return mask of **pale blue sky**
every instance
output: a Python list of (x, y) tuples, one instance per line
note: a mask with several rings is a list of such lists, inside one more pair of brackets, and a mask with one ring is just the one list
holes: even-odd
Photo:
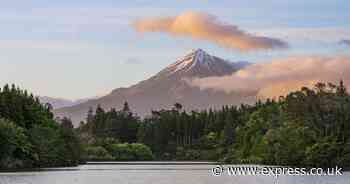
[[(62, 0), (53, 2), (48, 0), (0, 0), (0, 86), (6, 83), (15, 83), (34, 92), (38, 95), (76, 99), (105, 94), (115, 88), (128, 86), (153, 75), (193, 48), (202, 48), (211, 54), (233, 61), (244, 60), (255, 62), (263, 62), (271, 59), (298, 55), (329, 55), (344, 54), (349, 51), (350, 47), (338, 44), (339, 40), (350, 39), (350, 2), (346, 0), (263, 0), (179, 0), (175, 1), (145, 0), (132, 1), (98, 0)], [(205, 12), (216, 16), (225, 23), (236, 25), (240, 28), (250, 33), (278, 38), (282, 39), (290, 44), (290, 48), (286, 50), (264, 51), (245, 53), (221, 48), (208, 42), (179, 37), (175, 38), (161, 33), (146, 34), (142, 35), (134, 31), (130, 24), (134, 20), (146, 17), (161, 16), (172, 16), (180, 14), (186, 11), (194, 11)]]

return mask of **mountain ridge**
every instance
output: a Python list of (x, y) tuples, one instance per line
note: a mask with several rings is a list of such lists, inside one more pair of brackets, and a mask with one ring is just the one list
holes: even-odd
[(251, 95), (236, 93), (229, 93), (212, 90), (202, 90), (197, 87), (192, 86), (184, 79), (228, 75), (244, 67), (250, 63), (242, 62), (233, 63), (215, 56), (210, 55), (201, 49), (196, 49), (177, 60), (153, 76), (129, 87), (125, 88), (118, 88), (113, 90), (108, 95), (79, 104), (70, 107), (66, 107), (54, 110), (55, 115), (60, 117), (65, 116), (71, 118), (76, 125), (81, 121), (85, 119), (87, 111), (90, 107), (95, 108), (99, 103), (104, 109), (114, 108), (121, 109), (124, 102), (127, 101), (132, 111), (141, 116), (145, 116), (150, 114), (151, 110), (157, 110), (171, 107), (175, 103), (181, 103), (186, 110), (200, 110), (210, 108), (219, 108), (223, 105), (238, 104), (253, 100)]
[(75, 105), (86, 102), (87, 101), (91, 99), (98, 98), (96, 97), (89, 98), (85, 98), (74, 100), (67, 99), (63, 98), (59, 98), (46, 96), (40, 96), (38, 97), (40, 101), (40, 102), (44, 104), (49, 103), (54, 108), (52, 109), (57, 109), (65, 107), (67, 107)]

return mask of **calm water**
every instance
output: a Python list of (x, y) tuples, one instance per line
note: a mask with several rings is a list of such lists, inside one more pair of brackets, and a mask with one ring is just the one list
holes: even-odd
[(324, 176), (320, 177), (312, 176), (280, 176), (277, 179), (271, 176), (229, 176), (224, 174), (221, 176), (213, 176), (211, 172), (212, 165), (200, 164), (194, 163), (189, 165), (177, 162), (175, 163), (146, 163), (132, 163), (128, 165), (112, 164), (104, 164), (82, 165), (78, 167), (70, 168), (56, 168), (39, 171), (21, 172), (14, 172), (0, 173), (0, 184), (214, 184), (271, 184), (275, 183), (282, 184), (350, 184), (350, 172), (345, 173), (341, 176)]

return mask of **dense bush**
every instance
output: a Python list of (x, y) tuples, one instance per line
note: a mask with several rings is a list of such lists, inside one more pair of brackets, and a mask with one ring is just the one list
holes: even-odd
[[(87, 155), (86, 160), (95, 160), (95, 161), (99, 160), (103, 160), (107, 161), (108, 160), (113, 161), (111, 160), (118, 161), (140, 161), (153, 160), (153, 155), (151, 149), (147, 146), (143, 144), (137, 143), (114, 143), (118, 141), (116, 141), (112, 139), (108, 138), (104, 140), (100, 140), (94, 145), (96, 146), (88, 146), (86, 149), (86, 153)], [(107, 144), (107, 143), (111, 143), (112, 144)]]
[(113, 156), (110, 154), (108, 152), (104, 147), (100, 146), (89, 146), (85, 149), (87, 157), (85, 158), (86, 160), (95, 161), (103, 161), (114, 160)]
[(131, 145), (130, 143), (131, 150), (134, 152), (136, 160), (152, 160), (154, 157), (150, 148), (147, 146), (143, 144), (139, 143), (132, 143)]
[(122, 161), (138, 161), (151, 160), (153, 159), (153, 155), (151, 149), (145, 145), (144, 144), (134, 143), (130, 144), (126, 143), (122, 144), (114, 144), (110, 146), (112, 156), (113, 156), (115, 160)]

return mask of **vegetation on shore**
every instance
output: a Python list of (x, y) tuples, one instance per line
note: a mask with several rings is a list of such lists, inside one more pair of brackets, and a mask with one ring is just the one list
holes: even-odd
[(287, 96), (274, 100), (258, 101), (255, 105), (225, 106), (219, 110), (211, 110), (198, 112), (192, 111), (187, 113), (180, 104), (175, 104), (173, 108), (168, 110), (153, 111), (151, 116), (141, 119), (132, 114), (126, 102), (123, 109), (117, 112), (114, 108), (106, 112), (99, 106), (94, 113), (90, 109), (87, 119), (87, 123), (81, 123), (80, 129), (81, 134), (88, 134), (92, 137), (105, 138), (111, 137), (122, 142), (139, 142), (151, 148), (155, 159), (162, 160), (206, 160), (223, 161), (228, 163), (281, 165), (311, 167), (329, 167), (336, 166), (349, 167), (350, 163), (350, 97), (341, 81), (339, 85), (319, 83), (312, 89), (304, 87), (300, 91), (291, 92)]
[(82, 150), (78, 135), (74, 132), (72, 124), (58, 123), (59, 119), (55, 120), (49, 104), (44, 105), (40, 103), (38, 99), (24, 90), (20, 90), (14, 85), (10, 86), (6, 85), (0, 91), (0, 169), (9, 169), (26, 168), (41, 167), (70, 166), (77, 165), (81, 160)]
[(66, 166), (75, 165), (84, 160), (104, 161), (109, 160), (125, 161), (140, 160), (204, 160), (223, 161), (228, 163), (282, 165), (305, 167), (350, 167), (350, 97), (341, 81), (338, 85), (319, 83), (312, 89), (304, 87), (276, 100), (258, 101), (255, 105), (225, 106), (218, 110), (197, 111), (186, 112), (181, 104), (176, 103), (172, 109), (166, 110), (152, 111), (151, 115), (142, 119), (133, 113), (128, 104), (124, 103), (124, 109), (118, 110), (113, 108), (107, 111), (98, 106), (95, 110), (91, 108), (87, 114), (86, 122), (81, 122), (80, 127), (74, 128), (69, 118), (54, 119), (49, 103), (43, 106), (36, 98), (26, 92), (15, 87), (5, 86), (0, 92), (0, 168), (13, 168), (59, 166)]

